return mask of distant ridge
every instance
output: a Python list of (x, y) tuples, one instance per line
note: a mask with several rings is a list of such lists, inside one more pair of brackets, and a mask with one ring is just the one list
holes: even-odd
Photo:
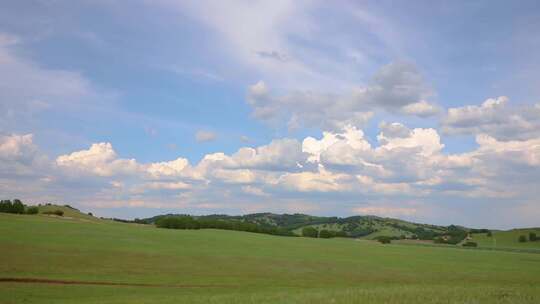
[[(300, 213), (290, 214), (279, 214), (265, 212), (242, 215), (238, 215), (234, 216), (221, 214), (215, 214), (191, 217), (201, 219), (212, 219), (249, 222), (268, 227), (277, 227), (289, 230), (298, 235), (300, 235), (303, 228), (308, 227), (338, 232), (341, 231), (350, 237), (372, 239), (382, 236), (397, 238), (408, 238), (429, 239), (448, 234), (453, 231), (460, 230), (466, 231), (477, 230), (455, 225), (445, 226), (416, 223), (393, 218), (387, 218), (370, 215), (359, 215), (342, 218), (338, 217), (332, 217), (314, 216)], [(186, 216), (186, 214), (166, 214), (142, 219), (137, 221), (151, 224), (164, 217), (171, 216)]]

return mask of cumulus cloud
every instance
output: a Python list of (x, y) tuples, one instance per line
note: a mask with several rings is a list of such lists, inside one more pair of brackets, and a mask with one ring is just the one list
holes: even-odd
[(328, 172), (323, 166), (319, 166), (319, 170), (316, 172), (308, 172), (310, 171), (295, 173), (286, 173), (279, 178), (278, 185), (289, 190), (294, 190), (302, 192), (335, 192), (345, 190), (351, 185), (343, 180), (351, 178), (344, 174)]
[(202, 130), (198, 131), (197, 131), (195, 135), (195, 138), (197, 142), (207, 142), (214, 141), (217, 137), (217, 136), (214, 132)]
[(278, 139), (273, 141), (269, 144), (254, 148), (247, 147), (241, 148), (229, 157), (225, 157), (223, 160), (223, 164), (227, 167), (234, 168), (254, 168), (272, 171), (287, 170), (295, 170), (299, 168), (299, 164), (304, 162), (306, 155), (303, 153), (301, 143), (294, 139)]
[(505, 96), (501, 96), (496, 98), (490, 98), (486, 100), (480, 105), (468, 105), (463, 107), (453, 108), (449, 108), (442, 123), (442, 131), (449, 134), (470, 134), (474, 135), (482, 133), (488, 134), (501, 140), (524, 139), (534, 138), (540, 136), (540, 105), (514, 106), (510, 106), (509, 98)]
[(260, 81), (248, 88), (247, 101), (253, 110), (252, 114), (255, 118), (269, 122), (286, 122), (290, 128), (296, 128), (301, 126), (314, 127), (331, 130), (339, 130), (348, 125), (360, 127), (366, 124), (373, 115), (373, 110), (382, 109), (386, 111), (426, 117), (438, 113), (438, 107), (424, 100), (432, 94), (416, 67), (412, 64), (404, 62), (396, 62), (384, 66), (376, 73), (368, 86), (356, 88), (346, 94), (339, 94), (323, 93), (312, 91), (295, 91), (281, 95), (273, 94), (264, 81)]
[(37, 146), (33, 143), (33, 135), (31, 134), (20, 135), (14, 134), (5, 136), (0, 135), (0, 177), (27, 176), (33, 176), (35, 177), (43, 175), (42, 171), (46, 169), (47, 163), (47, 158), (39, 154)]
[(20, 135), (2, 136), (0, 139), (0, 157), (7, 160), (14, 160), (27, 159), (33, 155), (36, 149), (33, 143), (33, 134), (27, 134), (25, 135)]
[[(301, 142), (293, 139), (279, 139), (258, 147), (244, 147), (231, 154), (219, 153), (207, 154), (196, 165), (181, 157), (170, 161), (143, 163), (118, 156), (110, 143), (97, 143), (83, 150), (61, 155), (46, 165), (37, 165), (40, 153), (38, 148), (33, 144), (31, 135), (14, 135), (2, 137), (0, 141), (0, 167), (11, 172), (35, 172), (29, 176), (35, 182), (31, 184), (36, 193), (47, 194), (47, 189), (52, 187), (63, 196), (94, 206), (105, 207), (113, 206), (203, 209), (211, 205), (217, 208), (244, 208), (243, 210), (270, 210), (275, 207), (284, 210), (293, 205), (309, 208), (333, 208), (338, 200), (352, 206), (352, 212), (394, 216), (415, 217), (451, 207), (451, 201), (482, 202), (486, 200), (505, 201), (530, 201), (538, 195), (534, 182), (540, 178), (540, 142), (538, 138), (519, 140), (503, 141), (486, 134), (477, 135), (478, 148), (464, 153), (450, 154), (444, 153), (444, 146), (437, 131), (429, 128), (410, 128), (400, 123), (383, 122), (375, 144), (369, 143), (363, 131), (353, 126), (347, 126), (343, 130), (324, 132), (319, 138), (307, 137)], [(23, 166), (26, 171), (15, 169), (13, 162)], [(411, 201), (421, 202), (421, 205), (410, 205)], [(13, 174), (8, 181), (17, 181)], [(88, 201), (88, 197), (95, 197), (95, 202)], [(14, 183), (4, 183), (12, 188)], [(376, 202), (388, 202), (391, 198), (392, 204)], [(253, 205), (254, 198), (259, 205)]]
[(129, 174), (137, 171), (139, 166), (135, 160), (136, 159), (118, 159), (116, 153), (113, 149), (111, 143), (98, 143), (92, 145), (89, 149), (79, 151), (66, 155), (61, 155), (56, 159), (56, 163), (59, 167), (67, 169), (73, 172), (82, 172), (94, 174), (101, 176), (110, 176), (122, 174)]
[(402, 124), (397, 122), (393, 123), (387, 123), (383, 121), (379, 124), (379, 128), (381, 132), (381, 137), (388, 138), (396, 138), (394, 137), (404, 138), (409, 136), (411, 132), (411, 130)]
[[(443, 147), (440, 141), (440, 137), (434, 129), (423, 129), (419, 128), (411, 130), (404, 137), (386, 136), (384, 130), (378, 135), (379, 146), (373, 148), (364, 137), (363, 131), (351, 127), (340, 133), (324, 133), (320, 140), (308, 138), (304, 141), (304, 150), (311, 152), (310, 160), (317, 160), (326, 167), (336, 170), (344, 171), (352, 174), (365, 176), (387, 182), (418, 181), (433, 173), (432, 168), (428, 165), (431, 157), (440, 153)], [(372, 181), (365, 180), (367, 185)], [(387, 129), (386, 125), (382, 126)]]
[(369, 103), (389, 109), (399, 108), (420, 102), (431, 94), (431, 92), (417, 68), (414, 64), (406, 62), (394, 62), (384, 66), (375, 74), (371, 83), (366, 89), (366, 98)]

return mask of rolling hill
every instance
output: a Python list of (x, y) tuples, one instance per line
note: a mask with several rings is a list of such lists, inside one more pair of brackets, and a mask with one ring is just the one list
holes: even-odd
[(98, 219), (91, 221), (74, 216), (66, 217), (39, 215), (0, 214), (0, 248), (2, 255), (0, 266), (0, 303), (79, 303), (369, 303), (538, 303), (540, 299), (540, 274), (537, 270), (540, 262), (540, 254), (399, 245), (395, 244), (385, 245), (372, 241), (341, 238), (323, 239), (284, 237), (261, 234), (210, 229), (194, 230), (158, 229), (151, 225), (130, 224)]
[[(380, 236), (385, 236), (397, 238), (409, 238), (432, 239), (437, 236), (448, 234), (453, 229), (469, 230), (467, 228), (456, 226), (441, 226), (408, 222), (403, 220), (366, 215), (367, 216), (353, 216), (344, 218), (334, 217), (326, 217), (314, 216), (303, 214), (285, 214), (263, 213), (256, 213), (240, 216), (218, 215), (194, 216), (195, 218), (204, 219), (211, 219), (248, 222), (257, 224), (262, 226), (277, 227), (292, 231), (297, 235), (301, 235), (302, 229), (306, 227), (313, 227), (319, 230), (341, 231), (350, 237), (370, 239), (374, 239)], [(166, 215), (161, 215), (140, 220), (143, 222), (150, 223), (154, 223), (161, 218), (175, 215), (170, 214)]]

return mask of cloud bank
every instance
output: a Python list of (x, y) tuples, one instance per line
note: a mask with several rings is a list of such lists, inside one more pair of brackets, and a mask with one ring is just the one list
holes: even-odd
[[(353, 126), (346, 126), (340, 131), (325, 132), (319, 137), (306, 137), (301, 141), (286, 138), (274, 140), (266, 145), (255, 147), (244, 147), (231, 154), (219, 153), (206, 154), (196, 165), (181, 157), (170, 161), (144, 163), (118, 156), (111, 143), (94, 143), (88, 149), (57, 156), (53, 161), (41, 154), (31, 134), (3, 136), (0, 142), (0, 167), (11, 174), (8, 178), (23, 179), (29, 176), (40, 177), (25, 186), (25, 194), (32, 197), (43, 193), (45, 198), (57, 195), (96, 207), (132, 206), (154, 208), (190, 208), (197, 211), (212, 205), (214, 209), (250, 211), (272, 209), (284, 202), (297, 202), (318, 210), (330, 210), (336, 207), (335, 200), (338, 199), (350, 205), (349, 213), (373, 211), (383, 216), (400, 214), (414, 218), (436, 214), (442, 210), (456, 208), (451, 201), (460, 201), (472, 205), (500, 204), (511, 201), (519, 206), (527, 206), (536, 199), (535, 183), (540, 177), (540, 139), (502, 141), (484, 133), (475, 137), (479, 148), (463, 153), (447, 154), (437, 130), (429, 128), (409, 128), (399, 123), (381, 123), (376, 145), (372, 145), (361, 130)], [(90, 200), (85, 196), (86, 190), (98, 194)], [(70, 190), (71, 184), (79, 184), (78, 189)], [(2, 191), (10, 192), (7, 183)]]

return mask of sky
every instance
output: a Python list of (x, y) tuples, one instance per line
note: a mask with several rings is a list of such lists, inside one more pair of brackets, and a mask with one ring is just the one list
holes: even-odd
[(145, 217), (171, 212), (192, 214), (301, 213), (332, 216), (375, 215), (444, 225), (457, 224), (473, 227), (502, 228), (540, 226), (540, 4), (536, 1), (213, 1), (81, 1), (40, 0), (0, 2), (0, 194), (3, 199), (18, 198), (27, 203), (65, 203), (100, 216), (128, 218)]

